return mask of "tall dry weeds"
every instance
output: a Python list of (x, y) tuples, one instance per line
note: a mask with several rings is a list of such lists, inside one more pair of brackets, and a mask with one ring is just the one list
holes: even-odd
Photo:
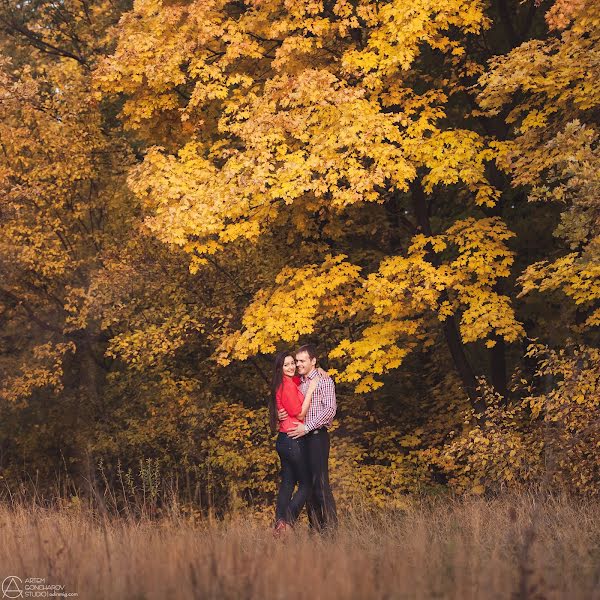
[(490, 500), (408, 500), (405, 511), (373, 513), (358, 505), (341, 508), (341, 523), (336, 537), (311, 536), (303, 523), (287, 539), (273, 540), (266, 518), (239, 512), (222, 521), (207, 518), (193, 523), (175, 511), (160, 520), (111, 518), (107, 514), (77, 504), (67, 508), (45, 508), (20, 502), (0, 507), (0, 580), (10, 575), (45, 578), (47, 583), (63, 585), (82, 599), (143, 599), (190, 598), (206, 600), (280, 599), (291, 600), (308, 598), (316, 600), (387, 598), (510, 599), (600, 599), (600, 505), (573, 499), (522, 495)]

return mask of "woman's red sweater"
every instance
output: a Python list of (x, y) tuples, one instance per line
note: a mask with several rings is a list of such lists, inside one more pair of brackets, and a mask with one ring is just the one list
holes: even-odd
[(279, 432), (287, 432), (296, 428), (295, 421), (300, 422), (305, 420), (298, 418), (303, 403), (304, 397), (299, 388), (300, 380), (299, 376), (291, 377), (284, 375), (282, 384), (279, 388), (276, 395), (277, 409), (285, 409), (289, 416), (284, 420), (279, 421)]

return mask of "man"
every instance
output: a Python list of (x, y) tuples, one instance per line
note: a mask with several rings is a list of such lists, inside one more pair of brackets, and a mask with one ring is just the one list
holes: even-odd
[[(328, 429), (331, 425), (337, 409), (334, 381), (328, 376), (321, 378), (313, 394), (308, 412), (303, 423), (296, 421), (297, 427), (288, 432), (289, 437), (298, 438), (306, 435), (307, 457), (312, 478), (312, 492), (306, 504), (311, 528), (321, 531), (335, 529), (337, 525), (337, 514), (335, 502), (329, 482), (328, 463), (330, 444)], [(317, 356), (315, 345), (309, 344), (299, 348), (295, 354), (297, 370), (301, 378), (300, 390), (305, 395), (311, 380), (319, 376), (316, 366)], [(284, 409), (278, 412), (279, 419), (283, 420), (288, 416)]]

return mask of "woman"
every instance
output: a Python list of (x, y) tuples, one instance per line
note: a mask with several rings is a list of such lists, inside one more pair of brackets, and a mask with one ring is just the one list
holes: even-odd
[[(273, 535), (278, 535), (297, 520), (310, 492), (311, 480), (306, 454), (305, 441), (303, 437), (296, 439), (289, 437), (286, 432), (295, 428), (298, 422), (302, 422), (309, 408), (313, 393), (317, 386), (319, 378), (315, 378), (311, 381), (305, 398), (299, 388), (300, 379), (296, 374), (295, 356), (289, 352), (282, 352), (276, 356), (269, 403), (270, 423), (272, 434), (278, 433), (276, 447), (281, 463), (281, 478), (276, 507), (276, 522)], [(285, 420), (279, 421), (276, 412), (283, 407), (289, 415)], [(299, 488), (292, 494), (297, 483)]]

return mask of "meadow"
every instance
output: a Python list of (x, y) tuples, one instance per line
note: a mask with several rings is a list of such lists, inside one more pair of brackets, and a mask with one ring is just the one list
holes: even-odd
[(406, 598), (415, 599), (600, 599), (600, 507), (597, 502), (522, 494), (490, 499), (408, 498), (404, 510), (374, 512), (359, 504), (341, 507), (341, 524), (335, 537), (310, 534), (304, 521), (282, 539), (274, 539), (269, 529), (269, 509), (254, 514), (241, 509), (223, 518), (189, 518), (175, 502), (160, 518), (115, 518), (81, 502), (47, 507), (17, 501), (0, 506), (0, 577), (43, 578), (43, 585), (63, 585), (63, 593), (76, 593), (80, 599), (159, 600), (170, 598), (192, 598), (200, 600), (277, 599), (295, 600), (378, 599)]

